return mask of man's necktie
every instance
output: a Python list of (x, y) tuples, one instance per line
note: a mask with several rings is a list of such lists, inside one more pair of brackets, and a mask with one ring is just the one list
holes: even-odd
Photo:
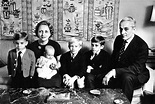
[(17, 65), (17, 71), (20, 72), (21, 72), (21, 53), (23, 52), (20, 52), (22, 51), (18, 52)]
[(122, 44), (122, 46), (119, 52), (118, 62), (119, 60), (120, 62), (121, 57), (124, 52), (125, 46), (127, 42), (125, 39)]
[(72, 58), (74, 59), (75, 58), (75, 54), (72, 54)]
[(75, 54), (71, 54), (71, 63), (75, 57)]

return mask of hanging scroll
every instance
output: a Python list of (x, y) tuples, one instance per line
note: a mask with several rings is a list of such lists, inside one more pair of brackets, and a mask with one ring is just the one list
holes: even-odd
[(90, 40), (91, 37), (95, 35), (101, 35), (107, 38), (108, 39), (113, 38), (117, 31), (118, 12), (119, 6), (119, 0), (59, 0), (61, 1), (59, 6), (58, 8), (59, 14), (62, 13), (63, 13), (63, 15), (59, 21), (61, 24), (59, 27), (58, 41), (59, 40), (65, 40), (70, 37), (79, 37), (84, 40)]
[(14, 33), (22, 30), (22, 4), (21, 0), (0, 0), (1, 5), (0, 6), (0, 14), (1, 12), (0, 17), (0, 32), (1, 36), (0, 34), (1, 37), (0, 38), (3, 39), (3, 38), (6, 39), (11, 39)]
[(90, 40), (91, 37), (95, 35), (101, 35), (109, 39), (113, 38), (117, 32), (118, 15), (119, 7), (119, 0), (0, 0), (1, 3), (0, 8), (0, 13), (1, 11), (0, 18), (0, 38), (3, 39), (7, 39), (13, 36), (14, 33), (18, 31), (26, 31), (28, 34), (31, 41), (35, 36), (34, 30), (37, 23), (43, 20), (46, 20), (51, 23), (51, 24), (54, 28), (54, 32), (53, 37), (54, 40), (62, 41), (66, 40), (71, 37), (78, 37), (85, 41)]

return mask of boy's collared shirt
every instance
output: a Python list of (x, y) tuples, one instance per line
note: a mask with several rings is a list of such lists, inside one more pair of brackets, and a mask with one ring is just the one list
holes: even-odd
[(93, 59), (91, 59), (91, 58), (93, 54), (92, 50), (89, 51), (84, 54), (86, 55), (85, 58), (86, 66), (90, 66), (95, 70), (91, 70), (91, 73), (95, 75), (97, 75), (103, 73), (104, 76), (106, 72), (107, 73), (109, 65), (110, 59), (110, 57), (109, 52), (108, 54), (105, 50), (101, 49), (97, 56), (93, 57)]
[(19, 55), (21, 55), (21, 59), (26, 51), (26, 48), (21, 51), (18, 51), (18, 49), (16, 55), (17, 53), (17, 57), (18, 57), (18, 53), (21, 52), (23, 52)]
[(78, 53), (75, 54), (71, 53), (71, 57), (74, 59)]
[(99, 51), (98, 52), (94, 54), (95, 53), (92, 54), (90, 59), (92, 60), (93, 58), (99, 54), (101, 50)]

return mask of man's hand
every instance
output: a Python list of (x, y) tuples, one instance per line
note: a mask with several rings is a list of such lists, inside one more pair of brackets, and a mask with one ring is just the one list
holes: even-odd
[(116, 75), (116, 71), (117, 70), (113, 69), (108, 73), (107, 73), (103, 79), (102, 83), (105, 85), (108, 85), (108, 83), (111, 77), (114, 77), (114, 79)]

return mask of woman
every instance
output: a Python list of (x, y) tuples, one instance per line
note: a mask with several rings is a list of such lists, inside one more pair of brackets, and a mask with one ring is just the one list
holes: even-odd
[[(51, 24), (46, 21), (42, 21), (40, 22), (36, 25), (35, 32), (36, 35), (39, 39), (35, 41), (28, 45), (28, 48), (32, 50), (35, 54), (36, 59), (40, 58), (39, 57), (44, 55), (45, 50), (45, 46), (50, 45), (54, 47), (55, 51), (54, 57), (55, 56), (58, 62), (58, 60), (59, 60), (61, 52), (61, 48), (59, 44), (55, 41), (51, 40), (50, 38), (53, 34), (53, 26), (51, 26), (49, 25)], [(61, 78), (59, 74), (58, 72), (57, 75), (54, 76), (50, 79), (46, 79), (40, 78), (39, 79), (37, 74), (35, 71), (35, 75), (32, 81), (32, 87), (60, 87), (61, 83)], [(39, 86), (38, 84), (38, 80), (46, 84), (44, 85), (46, 86)]]

